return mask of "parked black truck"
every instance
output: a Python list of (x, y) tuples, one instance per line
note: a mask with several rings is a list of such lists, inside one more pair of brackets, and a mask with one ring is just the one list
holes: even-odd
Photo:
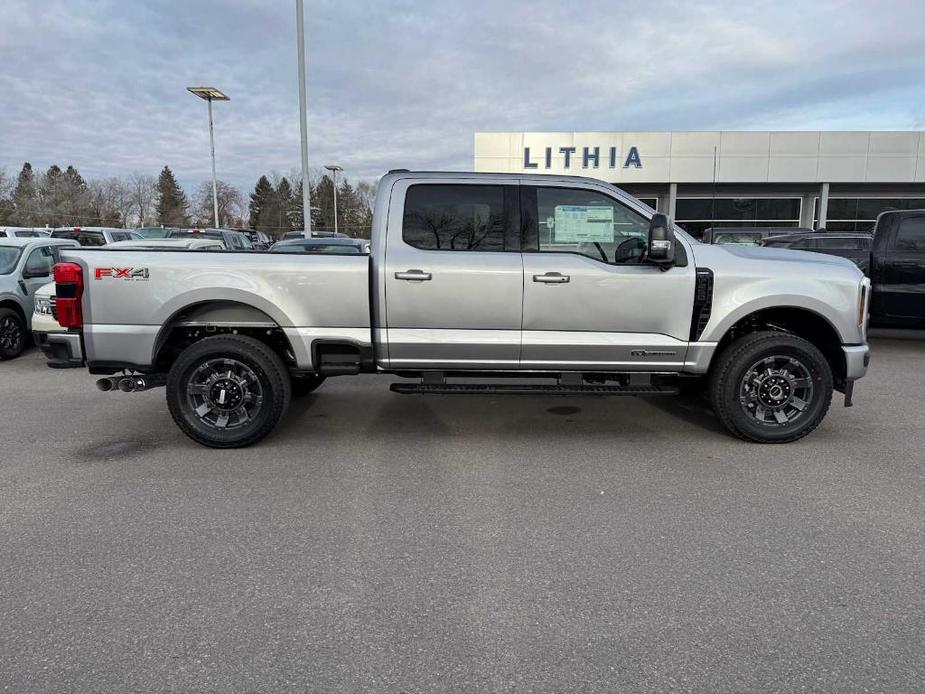
[(881, 213), (877, 219), (874, 231), (869, 270), (869, 274), (872, 284), (872, 294), (870, 306), (870, 325), (880, 327), (925, 328), (925, 210), (898, 210)]

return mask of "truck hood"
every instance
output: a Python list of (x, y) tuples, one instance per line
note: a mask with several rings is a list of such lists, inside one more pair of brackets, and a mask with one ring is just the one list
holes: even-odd
[(745, 259), (761, 261), (778, 261), (806, 263), (817, 265), (832, 265), (857, 269), (856, 265), (850, 260), (842, 257), (804, 251), (779, 248), (772, 248), (756, 246), (734, 245), (717, 245), (712, 248), (721, 249), (734, 256)]

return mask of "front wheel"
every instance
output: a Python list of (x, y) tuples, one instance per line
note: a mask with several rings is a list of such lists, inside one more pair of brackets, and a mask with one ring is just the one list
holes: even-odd
[(23, 322), (15, 311), (4, 307), (0, 312), (0, 360), (12, 359), (20, 355), (25, 347), (26, 333)]
[(833, 377), (830, 365), (821, 352), (809, 341), (788, 333), (764, 331), (746, 335), (731, 343), (717, 358), (710, 382), (710, 398), (715, 412), (725, 427), (736, 436), (745, 440), (764, 443), (783, 443), (795, 441), (811, 433), (821, 422), (829, 409), (833, 388)]
[(185, 434), (202, 445), (214, 448), (234, 448), (248, 446), (261, 440), (273, 430), (289, 406), (291, 393), (289, 376), (280, 357), (264, 343), (249, 337), (237, 335), (222, 335), (207, 338), (195, 343), (182, 352), (169, 371), (167, 385), (167, 404), (173, 419)]

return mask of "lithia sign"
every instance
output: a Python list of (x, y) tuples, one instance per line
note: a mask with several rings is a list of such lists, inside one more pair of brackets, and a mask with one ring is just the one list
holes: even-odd
[[(582, 147), (579, 155), (578, 147), (561, 147), (557, 148), (557, 154), (561, 156), (563, 169), (571, 169), (574, 162), (575, 167), (584, 169), (593, 168), (600, 168), (603, 162), (609, 169), (616, 169), (620, 165), (624, 168), (642, 168), (642, 162), (637, 147), (633, 146), (628, 149), (625, 157), (621, 159), (618, 155), (618, 147), (609, 147), (605, 154), (606, 158), (602, 160), (601, 147)], [(554, 148), (546, 147), (542, 156), (531, 153), (530, 147), (524, 147), (523, 164), (523, 169), (539, 169), (542, 162), (545, 169), (551, 169), (553, 164), (553, 156)]]

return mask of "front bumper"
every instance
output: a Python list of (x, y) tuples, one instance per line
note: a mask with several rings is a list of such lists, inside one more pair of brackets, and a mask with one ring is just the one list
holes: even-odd
[(870, 360), (870, 354), (869, 345), (860, 345), (842, 346), (845, 357), (846, 370), (845, 381), (853, 381), (865, 376), (867, 372)]
[(57, 333), (48, 333), (45, 340), (39, 345), (46, 357), (50, 368), (79, 368), (85, 366), (80, 333), (64, 332)]
[(55, 318), (50, 314), (33, 313), (31, 320), (31, 329), (34, 334), (41, 335), (46, 335), (52, 333), (67, 333), (66, 329), (61, 327)]

